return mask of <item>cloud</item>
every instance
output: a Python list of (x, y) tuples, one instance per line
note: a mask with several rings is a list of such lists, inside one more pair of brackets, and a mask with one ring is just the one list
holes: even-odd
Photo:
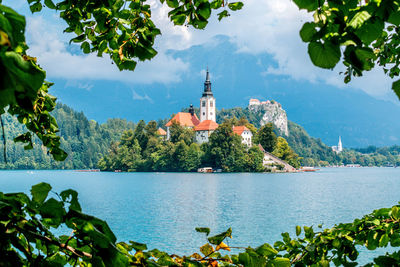
[(38, 58), (38, 61), (43, 68), (47, 70), (48, 78), (60, 78), (78, 80), (113, 80), (131, 83), (147, 84), (156, 83), (161, 83), (165, 84), (177, 82), (181, 81), (181, 75), (189, 68), (189, 64), (184, 62), (180, 58), (175, 58), (167, 54), (164, 50), (160, 50), (156, 58), (151, 61), (144, 62), (140, 62), (134, 72), (128, 71), (119, 71), (106, 54), (104, 57), (98, 57), (94, 54), (84, 55), (80, 52), (72, 54), (71, 50), (80, 50), (72, 43), (73, 49), (69, 49), (67, 41), (69, 36), (60, 34), (63, 30), (60, 24), (54, 24), (50, 23), (48, 18), (44, 19), (42, 16), (28, 17), (28, 27), (27, 31), (30, 39), (30, 48), (28, 52)]
[(154, 103), (154, 102), (147, 94), (143, 95), (144, 96), (138, 94), (135, 90), (132, 89), (132, 96), (133, 100), (146, 100), (150, 102), (150, 103)]

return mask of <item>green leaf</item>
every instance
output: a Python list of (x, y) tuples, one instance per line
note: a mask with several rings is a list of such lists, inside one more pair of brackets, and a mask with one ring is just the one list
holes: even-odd
[(379, 246), (382, 247), (386, 247), (388, 244), (390, 240), (387, 234), (386, 234), (382, 235), (382, 236), (379, 241)]
[(328, 41), (323, 44), (319, 42), (313, 42), (309, 43), (308, 48), (308, 53), (314, 65), (315, 65), (322, 68), (330, 69), (334, 68), (339, 61), (341, 56), (341, 53), (339, 45), (335, 45)]
[(279, 252), (272, 247), (272, 246), (267, 243), (264, 244), (256, 248), (256, 251), (259, 255), (267, 257), (271, 257), (277, 255), (278, 253)]
[(301, 227), (300, 226), (296, 226), (296, 234), (298, 237), (301, 233)]
[(218, 245), (227, 237), (231, 237), (232, 231), (232, 230), (230, 227), (228, 230), (224, 232), (219, 234), (212, 237), (209, 237), (208, 239), (211, 244)]
[(91, 53), (90, 52), (90, 44), (87, 42), (83, 42), (81, 46), (81, 48), (85, 54)]
[(400, 217), (400, 211), (398, 207), (397, 206), (393, 206), (391, 210), (391, 216), (396, 220), (398, 220)]
[(319, 1), (317, 0), (293, 0), (295, 3), (299, 8), (300, 9), (305, 9), (309, 11), (315, 11), (319, 6)]
[(201, 253), (205, 256), (207, 256), (211, 255), (214, 251), (214, 248), (209, 244), (207, 243), (202, 246), (200, 248)]
[(210, 232), (210, 228), (201, 227), (197, 227), (194, 229), (198, 232), (207, 234), (205, 235), (208, 236)]
[(145, 244), (132, 241), (129, 241), (130, 245), (131, 243), (132, 248), (133, 248), (137, 251), (142, 251), (147, 250), (147, 245)]
[(39, 210), (42, 217), (43, 218), (49, 218), (53, 219), (51, 225), (53, 225), (57, 226), (61, 223), (62, 219), (62, 217), (66, 214), (64, 208), (63, 203), (54, 199), (55, 198), (50, 198), (50, 199), (43, 203)]
[(218, 20), (220, 21), (225, 17), (231, 16), (230, 15), (227, 10), (225, 10), (219, 13), (218, 14)]
[(30, 191), (31, 192), (33, 201), (38, 203), (41, 204), (43, 203), (46, 198), (47, 198), (48, 194), (52, 188), (50, 185), (50, 184), (42, 182), (33, 186), (32, 187)]
[(201, 3), (198, 7), (197, 11), (201, 17), (205, 18), (203, 19), (208, 19), (210, 17), (211, 13), (211, 8), (209, 2), (205, 2)]
[(36, 3), (30, 6), (30, 9), (32, 13), (38, 12), (42, 10), (42, 4), (40, 2), (36, 2)]
[(170, 8), (177, 8), (179, 5), (178, 0), (166, 0), (167, 4)]
[(371, 16), (368, 11), (363, 10), (365, 11), (361, 11), (355, 14), (353, 18), (352, 18), (348, 24), (348, 26), (353, 28), (356, 29), (360, 28)]
[(49, 8), (52, 9), (56, 9), (56, 7), (52, 0), (44, 0), (45, 5)]
[(356, 31), (356, 35), (367, 45), (368, 45), (375, 40), (381, 36), (384, 29), (384, 23), (381, 19), (377, 19), (373, 22), (369, 20), (365, 23)]
[(273, 260), (269, 262), (272, 263), (274, 267), (290, 267), (291, 265), (290, 260), (287, 258), (276, 258)]
[(242, 8), (244, 4), (241, 2), (233, 2), (235, 3), (230, 3), (228, 4), (228, 8), (232, 10), (232, 11), (236, 11), (242, 9)]
[(311, 41), (313, 37), (317, 32), (315, 28), (316, 24), (312, 22), (308, 22), (306, 23), (305, 23), (300, 31), (300, 36), (304, 43), (305, 42), (309, 42)]
[(399, 99), (400, 101), (400, 80), (398, 80), (392, 83), (392, 89), (395, 93)]

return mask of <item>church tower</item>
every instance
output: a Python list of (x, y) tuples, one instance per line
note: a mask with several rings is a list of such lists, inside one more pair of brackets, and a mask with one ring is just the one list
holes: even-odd
[(200, 122), (207, 120), (216, 121), (216, 116), (215, 99), (211, 90), (211, 83), (209, 77), (209, 72), (207, 67), (207, 69), (206, 80), (204, 84), (204, 91), (200, 100)]
[(341, 139), (340, 135), (339, 137), (338, 148), (337, 147), (338, 152), (342, 152), (343, 150)]

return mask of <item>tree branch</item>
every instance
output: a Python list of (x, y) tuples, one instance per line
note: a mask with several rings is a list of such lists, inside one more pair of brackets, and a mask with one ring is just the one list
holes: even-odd
[(7, 161), (6, 146), (6, 141), (5, 132), (3, 120), (0, 114), (0, 120), (2, 129), (3, 143), (3, 155), (5, 163), (7, 166)]

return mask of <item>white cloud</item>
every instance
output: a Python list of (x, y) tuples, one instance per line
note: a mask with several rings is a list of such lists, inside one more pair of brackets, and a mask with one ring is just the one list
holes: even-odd
[(132, 90), (132, 96), (133, 100), (146, 100), (150, 102), (150, 103), (154, 103), (154, 102), (147, 94), (141, 95), (139, 95), (133, 88)]
[(153, 83), (171, 83), (180, 81), (181, 74), (187, 70), (190, 65), (178, 58), (174, 58), (166, 54), (164, 50), (160, 50), (156, 58), (151, 61), (141, 62), (138, 64), (134, 72), (128, 71), (119, 71), (117, 67), (113, 65), (107, 54), (103, 57), (98, 57), (94, 54), (84, 55), (80, 53), (74, 54), (68, 50), (67, 35), (62, 36), (62, 27), (58, 24), (52, 25), (47, 17), (46, 21), (42, 16), (29, 17), (27, 33), (29, 34), (30, 44), (29, 53), (37, 57), (40, 64), (47, 72), (49, 78), (58, 78), (82, 80), (114, 80), (132, 83), (150, 84)]

